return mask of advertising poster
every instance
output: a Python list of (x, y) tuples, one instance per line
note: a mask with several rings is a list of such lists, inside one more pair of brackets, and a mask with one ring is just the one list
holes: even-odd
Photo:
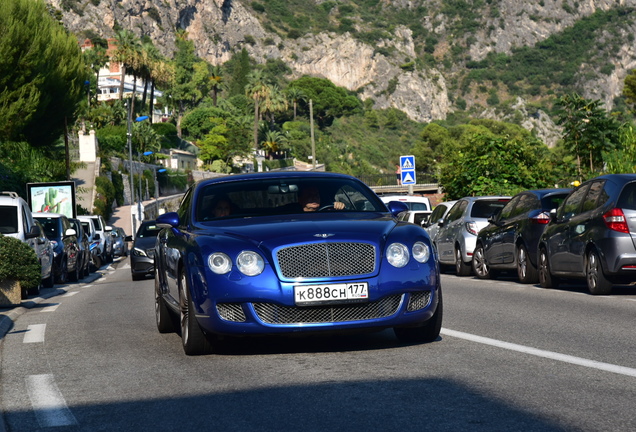
[(28, 199), (32, 212), (36, 213), (39, 212), (58, 213), (63, 214), (70, 218), (76, 217), (75, 200), (75, 182), (31, 183), (27, 184)]

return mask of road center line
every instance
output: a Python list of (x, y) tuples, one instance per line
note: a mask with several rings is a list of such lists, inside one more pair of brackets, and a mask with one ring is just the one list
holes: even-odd
[(447, 329), (443, 328), (440, 332), (444, 335), (455, 337), (479, 343), (519, 352), (550, 359), (586, 367), (605, 371), (629, 376), (636, 377), (636, 369), (596, 361), (549, 351), (534, 348), (479, 336), (471, 334)]
[(23, 339), (23, 343), (35, 343), (44, 342), (44, 338), (46, 326), (46, 324), (32, 324), (34, 325), (29, 325)]
[(76, 425), (77, 421), (68, 407), (51, 374), (44, 374), (40, 375), (32, 375), (25, 377), (27, 389), (35, 415), (41, 427), (55, 427)]

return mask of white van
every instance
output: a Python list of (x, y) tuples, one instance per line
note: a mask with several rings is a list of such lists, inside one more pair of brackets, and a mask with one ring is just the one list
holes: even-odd
[(385, 204), (387, 204), (392, 201), (397, 201), (405, 203), (408, 206), (409, 210), (432, 211), (430, 200), (426, 197), (419, 196), (403, 195), (381, 195), (380, 198)]

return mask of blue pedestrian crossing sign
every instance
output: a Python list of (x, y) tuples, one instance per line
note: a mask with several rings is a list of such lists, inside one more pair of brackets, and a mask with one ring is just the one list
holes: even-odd
[(401, 181), (401, 185), (409, 185), (416, 184), (415, 163), (415, 159), (413, 155), (407, 156), (400, 156)]

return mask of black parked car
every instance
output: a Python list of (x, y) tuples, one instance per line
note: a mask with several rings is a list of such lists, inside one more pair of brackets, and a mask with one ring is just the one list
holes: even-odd
[(550, 211), (557, 208), (572, 189), (541, 189), (521, 192), (513, 197), (499, 213), (489, 219), (489, 224), (478, 233), (476, 245), (473, 256), (473, 271), (478, 278), (495, 278), (498, 270), (516, 270), (520, 281), (524, 283), (534, 283), (538, 282), (537, 261), (537, 255), (539, 239), (550, 219)]
[(551, 220), (540, 239), (539, 248), (539, 280), (542, 287), (558, 287), (560, 278), (585, 278), (588, 289), (592, 294), (610, 294), (614, 283), (630, 283), (636, 281), (636, 174), (609, 174), (589, 180), (570, 193), (557, 210), (551, 214)]
[(80, 268), (78, 264), (79, 252), (79, 247), (76, 232), (71, 226), (69, 220), (65, 215), (52, 213), (34, 213), (33, 217), (41, 223), (44, 229), (44, 233), (53, 244), (54, 252), (54, 271), (57, 283), (64, 284), (69, 279), (72, 281), (78, 281), (80, 276)]
[(80, 250), (78, 259), (79, 273), (79, 277), (85, 277), (90, 274), (91, 258), (90, 245), (87, 233), (85, 231), (80, 220), (73, 218), (69, 218), (69, 222), (76, 233), (78, 241), (79, 250)]
[(132, 280), (134, 281), (143, 279), (154, 274), (154, 254), (156, 237), (161, 230), (153, 219), (148, 221), (143, 221), (136, 234), (130, 255)]

